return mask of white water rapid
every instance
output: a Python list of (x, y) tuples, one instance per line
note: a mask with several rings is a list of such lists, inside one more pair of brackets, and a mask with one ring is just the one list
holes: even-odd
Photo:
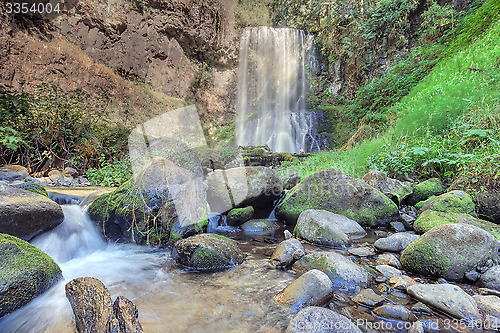
[[(255, 332), (262, 328), (284, 330), (292, 314), (292, 310), (274, 303), (271, 297), (294, 279), (293, 274), (269, 268), (267, 256), (250, 253), (242, 265), (227, 271), (210, 273), (193, 273), (180, 268), (171, 258), (168, 250), (125, 244), (107, 243), (79, 205), (62, 205), (66, 220), (54, 229), (36, 238), (32, 243), (51, 256), (61, 268), (64, 278), (49, 290), (18, 310), (0, 319), (0, 333), (76, 333), (71, 307), (65, 296), (64, 285), (73, 278), (89, 276), (100, 279), (109, 290), (113, 300), (119, 295), (123, 295), (135, 303), (139, 311), (139, 319), (145, 332), (152, 333), (179, 332)], [(259, 247), (252, 244), (247, 246), (255, 252)]]
[(313, 37), (303, 31), (285, 28), (253, 27), (243, 29), (241, 37), (238, 77), (238, 93), (236, 139), (236, 144), (247, 146), (267, 145), (270, 149), (276, 152), (284, 152), (297, 153), (309, 151), (314, 139), (311, 134), (314, 128), (314, 114), (307, 111), (306, 100), (309, 91), (308, 74), (310, 69), (315, 66)]

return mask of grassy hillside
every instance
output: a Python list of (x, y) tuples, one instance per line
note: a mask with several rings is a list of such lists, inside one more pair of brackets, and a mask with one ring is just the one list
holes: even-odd
[(419, 179), (438, 176), (448, 181), (461, 177), (468, 177), (470, 183), (482, 183), (478, 179), (495, 179), (500, 176), (497, 166), (500, 154), (499, 139), (498, 134), (500, 130), (500, 20), (500, 1), (496, 0), (484, 5), (474, 14), (466, 18), (455, 38), (447, 45), (444, 53), (445, 57), (399, 102), (392, 105), (386, 112), (386, 118), (391, 119), (387, 130), (375, 139), (367, 140), (347, 151), (336, 151), (322, 152), (301, 163), (289, 163), (283, 173), (295, 170), (300, 171), (304, 177), (325, 168), (338, 168), (353, 176), (359, 177), (371, 168), (377, 168), (387, 172), (393, 176), (407, 176)]

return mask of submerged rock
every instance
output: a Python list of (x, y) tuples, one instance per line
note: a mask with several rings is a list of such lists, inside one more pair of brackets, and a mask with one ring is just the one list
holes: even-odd
[(290, 224), (295, 225), (301, 213), (306, 210), (311, 209), (322, 209), (327, 211), (345, 216), (356, 221), (362, 226), (371, 226), (384, 224), (390, 222), (392, 218), (398, 214), (398, 207), (386, 196), (360, 179), (353, 178), (337, 170), (331, 169), (321, 171), (308, 177), (287, 193), (284, 199), (276, 208), (276, 216)]
[(292, 282), (274, 297), (277, 302), (290, 305), (295, 309), (299, 309), (307, 306), (324, 304), (330, 297), (333, 290), (331, 281), (327, 275), (319, 270), (314, 269), (305, 273)]
[(426, 304), (455, 318), (470, 321), (479, 320), (480, 316), (477, 305), (474, 299), (459, 287), (451, 284), (434, 284), (430, 285), (422, 284), (417, 284), (408, 287), (407, 291), (409, 295)]
[(386, 173), (376, 170), (372, 170), (366, 174), (362, 177), (363, 181), (382, 192), (382, 193), (388, 197), (397, 204), (398, 204), (409, 196), (413, 191), (411, 183), (407, 182), (402, 182), (398, 180), (394, 179), (388, 177)]
[(371, 289), (363, 289), (352, 298), (353, 301), (359, 304), (369, 307), (373, 307), (377, 306), (381, 304), (385, 301), (385, 298), (377, 294)]
[(483, 267), (497, 257), (498, 245), (498, 241), (489, 233), (475, 226), (464, 224), (445, 224), (433, 228), (418, 239), (410, 244), (403, 252), (401, 256), (401, 263), (405, 269), (414, 273), (428, 276), (443, 277), (449, 280), (462, 280), (467, 272)]
[(310, 306), (302, 309), (291, 321), (286, 331), (288, 333), (362, 333), (362, 331), (350, 320), (346, 317), (326, 308)]
[(185, 266), (198, 270), (216, 270), (228, 268), (242, 263), (245, 257), (244, 253), (239, 249), (235, 241), (223, 236), (215, 234), (198, 234), (178, 241), (174, 244), (173, 257), (180, 263)]
[(261, 205), (267, 203), (271, 203), (280, 196), (283, 190), (283, 185), (281, 180), (278, 176), (275, 171), (266, 167), (259, 166), (255, 167), (241, 167), (224, 170), (216, 170), (208, 175), (207, 180), (208, 189), (207, 198), (209, 204), (212, 210), (220, 213), (224, 213), (235, 207), (253, 205)]
[(401, 321), (412, 322), (416, 321), (416, 316), (408, 309), (404, 306), (399, 304), (386, 304), (381, 306), (374, 309), (373, 313), (378, 316), (386, 319), (399, 320)]
[(420, 213), (430, 209), (435, 211), (444, 212), (460, 213), (469, 214), (475, 214), (475, 206), (472, 199), (470, 195), (463, 191), (455, 190), (435, 197), (426, 201), (422, 206), (419, 211)]
[(63, 222), (64, 216), (61, 208), (58, 204), (46, 197), (27, 191), (4, 185), (0, 185), (0, 233), (9, 234), (24, 240), (30, 240), (40, 234), (54, 228)]
[(280, 244), (279, 243), (276, 249), (273, 253), (269, 261), (272, 266), (277, 268), (290, 266), (305, 255), (305, 251), (302, 245), (299, 240), (293, 238), (282, 241)]
[(362, 236), (366, 234), (365, 230), (355, 221), (344, 216), (332, 213), (325, 210), (319, 210), (309, 209), (301, 213), (294, 229), (295, 236), (316, 244), (344, 248), (350, 243), (350, 236)]
[(468, 214), (461, 213), (445, 212), (434, 211), (429, 209), (420, 214), (414, 224), (414, 228), (416, 232), (421, 234), (430, 230), (436, 226), (451, 223), (460, 223), (473, 225), (482, 229), (492, 234), (498, 240), (500, 240), (500, 226), (491, 222), (475, 218)]
[(442, 194), (446, 192), (446, 188), (442, 182), (439, 178), (432, 178), (418, 184), (414, 185), (413, 192), (408, 198), (408, 204), (413, 205), (421, 201), (427, 200), (430, 196), (437, 196)]
[(382, 251), (399, 252), (405, 249), (408, 245), (420, 237), (411, 232), (399, 232), (401, 233), (396, 233), (390, 236), (385, 238), (381, 238), (375, 241), (374, 245), (377, 250)]
[(366, 269), (356, 264), (349, 259), (336, 252), (314, 252), (303, 257), (295, 263), (293, 267), (298, 271), (305, 271), (313, 269), (317, 269), (327, 274), (331, 281), (332, 281), (334, 290), (338, 290), (341, 289), (349, 291), (354, 291), (358, 287), (367, 287), (370, 281), (370, 275)]
[(260, 235), (271, 234), (277, 230), (278, 230), (280, 226), (279, 225), (276, 221), (273, 221), (265, 219), (255, 219), (244, 223), (241, 227), (244, 232), (248, 234), (258, 234)]
[(252, 217), (254, 213), (254, 209), (251, 205), (243, 208), (232, 208), (227, 215), (226, 223), (230, 226), (238, 226), (250, 220)]
[(62, 277), (60, 268), (49, 256), (34, 246), (18, 238), (8, 235), (0, 234), (0, 317), (1, 317), (25, 305), (33, 299), (47, 290), (51, 287)]

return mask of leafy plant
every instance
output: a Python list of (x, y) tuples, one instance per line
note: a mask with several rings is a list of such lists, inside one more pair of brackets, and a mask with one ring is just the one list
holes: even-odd
[(103, 186), (120, 186), (127, 182), (132, 176), (131, 165), (128, 157), (121, 161), (114, 158), (112, 162), (106, 162), (104, 158), (101, 158), (102, 165), (98, 168), (90, 168), (86, 174), (89, 180), (94, 186), (98, 185)]

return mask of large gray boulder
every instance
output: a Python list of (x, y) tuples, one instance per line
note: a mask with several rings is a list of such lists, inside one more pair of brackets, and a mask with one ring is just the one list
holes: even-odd
[(299, 309), (307, 306), (324, 304), (331, 296), (333, 290), (332, 282), (326, 274), (319, 270), (313, 269), (303, 274), (297, 279), (293, 281), (274, 297), (277, 302), (290, 305), (295, 309)]
[(326, 308), (312, 306), (301, 309), (291, 321), (286, 331), (288, 333), (362, 333), (362, 331), (348, 318)]
[(156, 245), (171, 242), (190, 235), (204, 231), (208, 223), (206, 201), (206, 186), (203, 182), (201, 164), (198, 171), (195, 164), (189, 168), (177, 165), (172, 161), (161, 157), (157, 157), (135, 176), (133, 180), (113, 192), (101, 196), (91, 203), (88, 210), (89, 216), (95, 221), (105, 237), (114, 241), (129, 242), (141, 244)]
[(295, 235), (312, 243), (328, 246), (344, 248), (348, 246), (351, 240), (350, 236), (356, 236), (361, 237), (366, 235), (366, 231), (355, 221), (341, 215), (335, 214), (325, 210), (320, 210), (310, 209), (302, 212), (299, 217), (294, 230)]
[(411, 296), (435, 309), (445, 313), (455, 318), (465, 320), (469, 322), (476, 321), (481, 318), (475, 300), (458, 286), (447, 284), (417, 284), (407, 287), (407, 293)]
[(367, 287), (370, 281), (371, 277), (367, 270), (363, 267), (356, 264), (349, 259), (338, 253), (331, 251), (327, 252), (319, 252), (311, 253), (303, 257), (294, 264), (293, 268), (299, 272), (313, 269), (317, 269), (327, 274), (331, 281), (332, 281), (334, 290), (339, 290), (353, 291), (358, 287)]
[(0, 233), (6, 233), (20, 238), (24, 240), (30, 240), (38, 235), (55, 227), (62, 223), (64, 216), (62, 209), (58, 204), (48, 198), (38, 194), (8, 186), (0, 185)]
[(0, 317), (1, 317), (25, 305), (37, 296), (41, 294), (51, 287), (62, 277), (60, 268), (49, 256), (34, 246), (18, 238), (4, 234), (0, 234)]
[(235, 241), (223, 236), (215, 234), (198, 234), (178, 241), (174, 244), (173, 257), (180, 263), (185, 266), (198, 270), (218, 270), (233, 267), (242, 263), (245, 257), (244, 253), (240, 249)]
[(266, 167), (258, 166), (254, 167), (241, 167), (224, 170), (216, 170), (207, 176), (207, 182), (208, 188), (207, 197), (211, 210), (220, 213), (224, 213), (235, 207), (244, 207), (249, 205), (256, 206), (272, 202), (281, 195), (283, 189), (283, 185), (281, 180), (274, 170)]
[(17, 165), (5, 165), (1, 167), (0, 168), (0, 181), (10, 182), (21, 181), (22, 181), (29, 176), (28, 170), (24, 167)]
[(458, 281), (463, 279), (466, 273), (477, 270), (480, 271), (490, 264), (497, 258), (498, 246), (498, 241), (489, 233), (475, 226), (464, 224), (446, 224), (435, 227), (410, 244), (401, 254), (401, 261), (403, 268), (414, 273), (429, 276), (440, 277), (444, 277), (445, 279)]
[(300, 183), (301, 179), (301, 176), (299, 172), (296, 172), (289, 174), (282, 177), (283, 186), (284, 190), (289, 190), (291, 189), (299, 183)]
[(385, 224), (391, 221), (398, 213), (398, 206), (378, 190), (367, 184), (362, 180), (351, 177), (337, 170), (332, 169), (328, 169), (309, 176), (287, 193), (284, 199), (276, 208), (276, 218), (284, 220), (289, 224), (295, 225), (300, 214), (307, 209), (321, 209), (345, 216), (358, 222), (361, 226), (365, 227)]
[(363, 181), (382, 192), (383, 194), (387, 196), (393, 201), (398, 204), (409, 196), (413, 191), (411, 183), (407, 182), (402, 182), (398, 180), (394, 179), (388, 177), (386, 173), (376, 170), (372, 170), (366, 174), (362, 177)]

